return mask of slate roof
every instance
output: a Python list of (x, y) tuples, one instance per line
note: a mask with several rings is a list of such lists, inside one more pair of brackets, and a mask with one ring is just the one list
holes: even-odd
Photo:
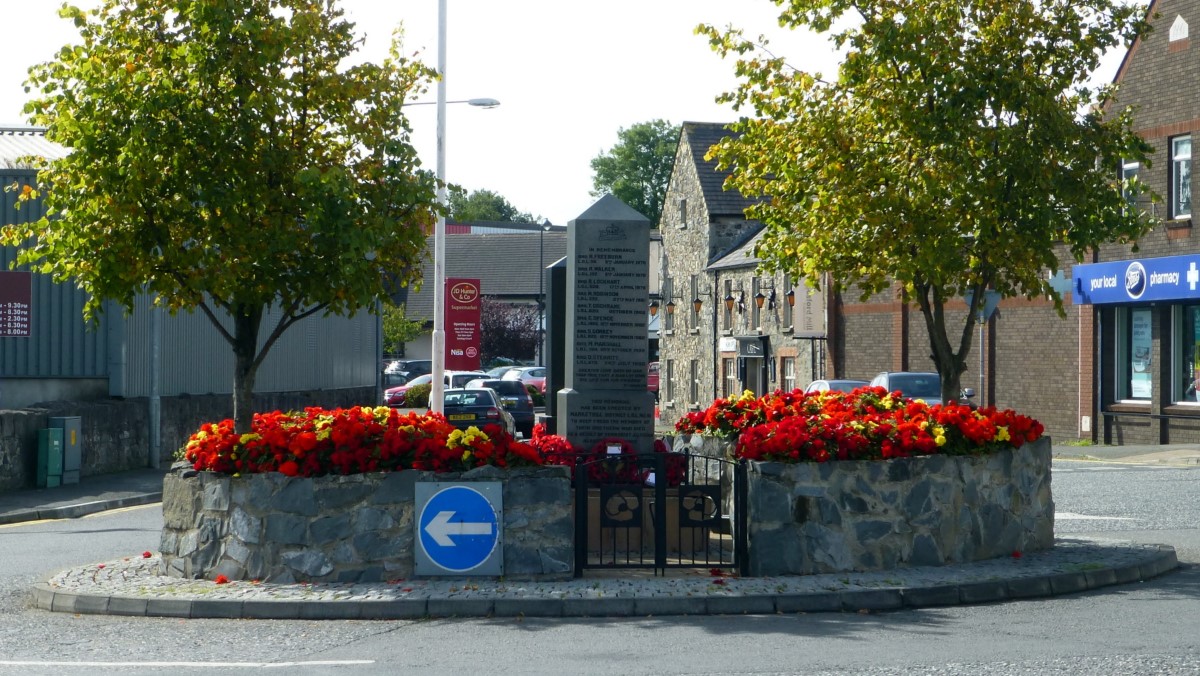
[(733, 133), (727, 129), (728, 123), (683, 122), (682, 127), (682, 138), (690, 148), (703, 193), (710, 220), (722, 217), (744, 218), (744, 212), (747, 207), (758, 201), (745, 198), (738, 192), (724, 189), (723, 184), (730, 171), (717, 170), (717, 162), (713, 160), (706, 160), (705, 156), (711, 146)]
[[(479, 278), (483, 295), (533, 302), (537, 300), (539, 289), (538, 256), (539, 252), (539, 230), (525, 232), (518, 231), (505, 234), (447, 234), (445, 240), (445, 277)], [(429, 255), (423, 266), (423, 288), (418, 292), (409, 291), (405, 314), (408, 319), (431, 321), (433, 314), (433, 296), (431, 292), (434, 276), (432, 254), (434, 247), (433, 237), (429, 237), (426, 244)], [(566, 255), (567, 235), (565, 226), (555, 226), (552, 230), (544, 234), (544, 261), (548, 266)]]
[(718, 254), (712, 263), (707, 266), (705, 270), (735, 269), (734, 268), (756, 267), (759, 261), (754, 253), (757, 242), (761, 240), (765, 233), (765, 227), (760, 227), (756, 230), (751, 232), (742, 240), (734, 244), (728, 251)]
[(56, 143), (46, 140), (44, 128), (30, 127), (0, 127), (0, 168), (17, 168), (22, 166), (18, 159), (27, 156), (39, 156), (49, 159), (55, 159), (67, 156), (67, 149)]

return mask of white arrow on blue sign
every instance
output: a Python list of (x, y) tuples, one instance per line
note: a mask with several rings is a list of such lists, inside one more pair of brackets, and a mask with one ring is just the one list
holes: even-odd
[(500, 530), (496, 511), (485, 496), (473, 488), (463, 485), (453, 485), (433, 493), (425, 503), (418, 520), (418, 540), (423, 551), (435, 566), (453, 572), (466, 572), (477, 568), (491, 557), (499, 541)]

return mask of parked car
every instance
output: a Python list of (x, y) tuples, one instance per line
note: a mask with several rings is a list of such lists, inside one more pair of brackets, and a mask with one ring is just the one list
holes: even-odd
[(656, 403), (659, 399), (660, 365), (657, 361), (648, 363), (647, 374), (647, 389), (654, 394)]
[(465, 387), (471, 380), (488, 378), (489, 376), (486, 372), (478, 371), (445, 371), (444, 385), (446, 389), (461, 388)]
[(414, 378), (400, 385), (392, 387), (386, 389), (384, 395), (384, 404), (391, 407), (406, 407), (405, 394), (409, 388), (416, 385), (427, 384), (432, 383), (432, 375), (426, 374)]
[(527, 384), (536, 386), (542, 394), (545, 394), (546, 367), (542, 366), (531, 366), (529, 367), (522, 367), (506, 372), (502, 377), (503, 380), (519, 380)]
[(849, 379), (819, 379), (811, 382), (805, 389), (805, 393), (809, 393), (829, 391), (851, 392), (857, 388), (869, 385), (868, 381)]
[(513, 417), (517, 431), (527, 440), (532, 438), (532, 432), (535, 421), (535, 408), (533, 399), (527, 390), (523, 381), (492, 379), (473, 379), (466, 384), (465, 388), (489, 388), (495, 390), (500, 396), (503, 406)]
[(445, 390), (443, 397), (443, 411), (448, 422), (458, 429), (466, 429), (473, 426), (482, 429), (485, 424), (498, 424), (509, 433), (515, 435), (515, 422), (513, 417), (504, 407), (497, 392), (488, 388), (454, 388)]
[(385, 370), (385, 374), (392, 373), (399, 373), (409, 380), (421, 375), (432, 373), (432, 360), (398, 360), (389, 365)]
[[(942, 404), (940, 375), (935, 372), (881, 372), (871, 381), (869, 385), (882, 387), (889, 392), (899, 391), (904, 397), (911, 399), (920, 399), (931, 405)], [(963, 388), (960, 394), (960, 402), (969, 404), (969, 399), (975, 396), (975, 391), (971, 388)]]
[(504, 366), (499, 366), (486, 370), (490, 378), (497, 379), (502, 379), (503, 375), (509, 371), (519, 368), (519, 366), (511, 365), (502, 365)]

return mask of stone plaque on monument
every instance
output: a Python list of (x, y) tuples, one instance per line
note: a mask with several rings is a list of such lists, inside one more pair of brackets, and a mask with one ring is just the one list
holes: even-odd
[(607, 194), (568, 226), (565, 364), (564, 389), (557, 394), (558, 433), (585, 451), (607, 436), (628, 440), (637, 451), (652, 451), (654, 396), (647, 390), (646, 371), (649, 355), (648, 325), (649, 220), (614, 197)]

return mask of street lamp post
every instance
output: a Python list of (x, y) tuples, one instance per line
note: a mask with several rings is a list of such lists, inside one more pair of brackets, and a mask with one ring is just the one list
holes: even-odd
[(544, 282), (545, 267), (544, 256), (544, 234), (550, 230), (552, 225), (547, 218), (541, 225), (539, 231), (539, 261), (538, 268), (539, 290), (538, 299), (539, 319), (538, 330), (537, 361), (538, 365), (545, 365), (544, 355), (545, 329), (545, 305)]
[[(438, 0), (438, 66), (439, 78), (437, 86), (436, 178), (438, 183), (437, 200), (441, 208), (434, 229), (434, 313), (432, 339), (431, 389), (429, 402), (430, 410), (436, 413), (444, 413), (445, 333), (445, 240), (446, 228), (445, 211), (448, 206), (445, 169), (446, 103), (466, 103), (473, 106), (491, 108), (498, 106), (500, 101), (486, 98), (446, 101), (446, 0)], [(423, 101), (404, 105), (424, 105)]]

